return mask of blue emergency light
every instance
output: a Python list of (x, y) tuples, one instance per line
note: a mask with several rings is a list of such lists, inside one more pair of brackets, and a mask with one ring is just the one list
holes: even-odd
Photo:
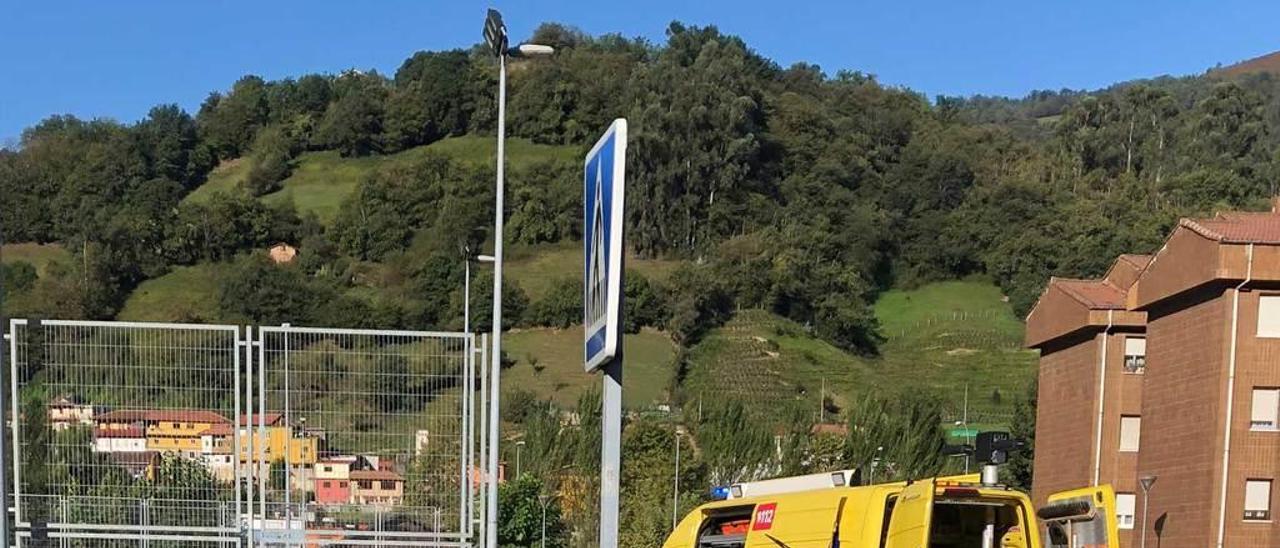
[(730, 492), (730, 488), (727, 486), (717, 486), (711, 488), (710, 495), (711, 499), (716, 500), (727, 500), (729, 496)]

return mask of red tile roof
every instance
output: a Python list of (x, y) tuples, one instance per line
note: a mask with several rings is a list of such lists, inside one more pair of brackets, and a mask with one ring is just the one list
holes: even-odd
[(373, 480), (378, 481), (382, 480), (391, 481), (404, 481), (403, 477), (393, 472), (380, 470), (356, 470), (350, 472), (350, 480)]
[(228, 419), (215, 412), (202, 410), (118, 410), (95, 415), (94, 420), (98, 422), (138, 422), (142, 421), (153, 422), (178, 422), (216, 424), (229, 423)]
[(1219, 214), (1213, 218), (1201, 219), (1183, 219), (1179, 224), (1207, 238), (1226, 243), (1280, 244), (1280, 214), (1270, 213), (1229, 212)]
[(1105, 281), (1099, 280), (1084, 280), (1061, 278), (1052, 278), (1050, 283), (1059, 288), (1065, 293), (1082, 304), (1091, 309), (1113, 310), (1125, 308), (1126, 292)]
[(202, 436), (208, 435), (209, 436), (230, 436), (233, 434), (233, 430), (230, 424), (224, 423), (216, 424), (201, 432)]
[(122, 429), (95, 429), (95, 436), (98, 438), (143, 438), (147, 437), (143, 428), (130, 426)]
[(94, 416), (93, 419), (98, 422), (118, 422), (122, 423), (143, 421), (147, 419), (148, 410), (117, 410), (103, 413)]

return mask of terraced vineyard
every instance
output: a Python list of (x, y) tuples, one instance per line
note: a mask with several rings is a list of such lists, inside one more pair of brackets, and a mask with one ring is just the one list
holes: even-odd
[(965, 385), (969, 386), (969, 422), (1003, 425), (1011, 416), (1012, 402), (1021, 397), (1034, 372), (1035, 353), (1021, 349), (1022, 326), (993, 285), (977, 280), (934, 284), (912, 291), (892, 291), (883, 296), (876, 309), (885, 339), (879, 357), (857, 357), (810, 336), (801, 325), (763, 311), (742, 311), (724, 327), (715, 330), (692, 350), (684, 390), (693, 405), (700, 399), (732, 397), (748, 401), (752, 410), (773, 418), (784, 418), (786, 409), (795, 408), (817, 415), (823, 385), (838, 407), (847, 407), (851, 399), (872, 391), (924, 390), (941, 396), (956, 421), (963, 412)]

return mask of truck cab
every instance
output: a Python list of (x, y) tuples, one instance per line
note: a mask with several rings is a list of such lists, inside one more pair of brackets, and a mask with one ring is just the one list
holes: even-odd
[[(981, 485), (961, 477), (861, 486), (829, 488), (748, 496), (704, 504), (685, 517), (664, 544), (663, 548), (921, 548), (925, 547), (946, 548), (1088, 548), (1117, 546), (1112, 491), (1106, 486), (1068, 493), (1045, 507), (1054, 509), (1041, 521), (1026, 494), (999, 486)], [(1041, 527), (1054, 539), (1050, 544), (1042, 543)]]

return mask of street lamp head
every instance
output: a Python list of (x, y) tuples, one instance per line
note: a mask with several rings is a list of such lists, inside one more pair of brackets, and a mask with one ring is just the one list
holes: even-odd
[(521, 447), (525, 445), (525, 441), (517, 441), (516, 445), (519, 447)]
[(474, 258), (480, 262), (488, 263), (492, 263), (496, 261), (495, 257), (491, 255), (478, 255)]
[(489, 9), (486, 18), (483, 30), (483, 35), (486, 43), (496, 58), (500, 56), (507, 50), (508, 38), (507, 31), (501, 15), (497, 10)]
[(1140, 478), (1140, 482), (1141, 486), (1144, 491), (1149, 491), (1156, 481), (1158, 477), (1155, 475), (1148, 475)]
[(553, 54), (555, 50), (552, 46), (533, 44), (521, 44), (507, 50), (507, 55), (511, 57), (520, 58), (524, 58), (540, 56), (549, 56)]

